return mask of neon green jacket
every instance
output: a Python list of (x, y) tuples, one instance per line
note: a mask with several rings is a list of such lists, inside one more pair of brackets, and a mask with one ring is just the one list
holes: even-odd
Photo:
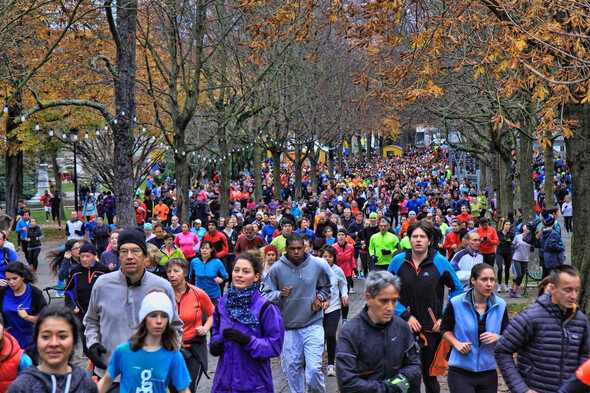
[[(377, 259), (376, 265), (389, 265), (390, 262), (394, 254), (398, 247), (399, 240), (395, 235), (390, 232), (386, 232), (385, 234), (381, 234), (379, 231), (370, 238), (369, 249), (369, 254), (372, 256), (377, 256), (378, 260)], [(388, 250), (391, 252), (388, 254), (383, 254), (381, 250)]]

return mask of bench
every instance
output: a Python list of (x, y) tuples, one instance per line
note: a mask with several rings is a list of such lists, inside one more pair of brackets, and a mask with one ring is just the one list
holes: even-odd
[(527, 273), (526, 273), (524, 285), (522, 294), (525, 295), (528, 287), (528, 283), (529, 279), (535, 282), (537, 288), (542, 278), (543, 280), (543, 273), (542, 269), (535, 270), (527, 269)]
[[(62, 291), (65, 289), (65, 285), (54, 285), (56, 286), (52, 286), (44, 288), (43, 291), (46, 292), (48, 299), (48, 304), (49, 306), (53, 298), (63, 298), (63, 294), (60, 295), (58, 292)], [(52, 295), (51, 291), (55, 292), (56, 293)]]

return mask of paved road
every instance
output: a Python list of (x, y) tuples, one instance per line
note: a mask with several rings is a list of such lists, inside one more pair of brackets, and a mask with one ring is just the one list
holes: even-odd
[[(49, 274), (48, 262), (45, 258), (48, 251), (59, 248), (64, 242), (53, 241), (44, 243), (39, 260), (38, 277), (39, 281), (37, 285), (40, 289), (57, 284), (57, 280)], [(356, 279), (355, 284), (356, 293), (350, 295), (351, 306), (350, 307), (350, 318), (354, 317), (364, 305), (364, 279)], [(282, 372), (278, 358), (271, 361), (272, 365), (273, 378), (275, 386), (275, 392), (283, 392), (288, 393), (289, 390)], [(336, 377), (326, 377), (326, 387), (327, 393), (338, 392)], [(210, 390), (212, 381), (204, 378), (201, 383), (198, 390), (200, 392), (209, 392)], [(525, 298), (515, 299), (509, 298), (507, 294), (503, 293), (499, 295), (509, 303), (522, 302), (530, 302)], [(217, 358), (210, 357), (209, 362), (210, 375), (213, 376), (217, 362)], [(440, 378), (443, 393), (448, 393), (446, 381), (446, 376)], [(500, 378), (499, 392), (507, 392), (508, 390)], [(570, 239), (564, 236), (564, 240), (569, 252)], [(52, 304), (63, 304), (63, 300), (59, 299), (53, 299)], [(83, 365), (84, 360), (77, 357), (76, 363)], [(19, 252), (19, 255), (24, 262), (24, 255)]]

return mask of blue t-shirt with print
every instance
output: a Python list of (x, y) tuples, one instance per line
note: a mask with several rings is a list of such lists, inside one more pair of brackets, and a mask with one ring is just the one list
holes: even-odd
[(111, 378), (115, 378), (121, 374), (120, 387), (120, 392), (131, 393), (141, 392), (158, 393), (167, 393), (167, 387), (171, 382), (177, 390), (181, 390), (189, 386), (191, 379), (185, 361), (180, 351), (169, 351), (162, 347), (159, 350), (151, 352), (141, 349), (135, 352), (131, 350), (129, 341), (116, 347), (107, 370)]
[(13, 290), (9, 288), (6, 293), (2, 306), (2, 310), (6, 318), (5, 322), (5, 326), (7, 330), (18, 342), (22, 349), (30, 349), (33, 335), (34, 324), (21, 318), (18, 314), (18, 310), (24, 310), (30, 315), (32, 315), (31, 290), (30, 285), (26, 284), (26, 291), (21, 296), (15, 296)]

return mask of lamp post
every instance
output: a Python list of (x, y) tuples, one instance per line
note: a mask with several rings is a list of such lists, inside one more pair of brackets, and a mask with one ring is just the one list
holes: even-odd
[(74, 193), (75, 205), (75, 211), (78, 212), (79, 210), (78, 190), (77, 167), (77, 145), (79, 129), (75, 128), (71, 128), (69, 132), (70, 139), (73, 143), (74, 163), (74, 185), (75, 189)]

